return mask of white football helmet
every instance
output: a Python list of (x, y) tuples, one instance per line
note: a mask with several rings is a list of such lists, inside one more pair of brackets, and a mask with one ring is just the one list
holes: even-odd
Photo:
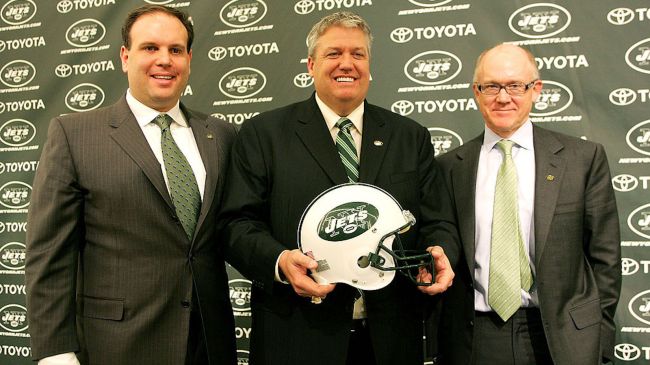
[(420, 267), (425, 267), (433, 274), (433, 258), (427, 251), (420, 251), (415, 254), (403, 249), (399, 236), (415, 224), (415, 217), (407, 210), (403, 210), (397, 201), (385, 191), (375, 186), (362, 183), (349, 183), (331, 187), (314, 199), (304, 212), (298, 230), (298, 244), (302, 252), (316, 260), (319, 268), (312, 270), (312, 276), (319, 284), (336, 283), (344, 283), (365, 290), (376, 290), (386, 286), (394, 279), (396, 270), (402, 272), (418, 285), (431, 285), (426, 283), (418, 283), (415, 278)]

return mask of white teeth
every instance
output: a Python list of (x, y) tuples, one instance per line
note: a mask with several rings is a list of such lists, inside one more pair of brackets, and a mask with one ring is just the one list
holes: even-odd
[(170, 80), (172, 79), (172, 76), (162, 76), (154, 75), (153, 77), (157, 79), (161, 79)]
[(355, 80), (351, 77), (339, 77), (335, 79), (337, 80), (335, 81), (340, 82), (352, 82)]

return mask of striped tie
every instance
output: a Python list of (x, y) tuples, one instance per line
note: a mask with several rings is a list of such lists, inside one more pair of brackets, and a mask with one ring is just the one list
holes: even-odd
[(187, 160), (176, 144), (172, 136), (170, 129), (170, 125), (173, 120), (168, 114), (160, 114), (153, 120), (161, 129), (161, 144), (164, 164), (168, 181), (171, 198), (177, 215), (189, 239), (192, 240), (196, 226), (201, 206), (201, 199), (200, 194), (196, 180), (192, 170)]
[(532, 285), (532, 275), (526, 252), (524, 248), (520, 230), (517, 192), (518, 188), (516, 167), (511, 154), (513, 142), (508, 140), (502, 140), (497, 143), (497, 147), (503, 152), (504, 158), (497, 175), (493, 213), (490, 261), (488, 299), (488, 303), (505, 322), (518, 310), (521, 304), (521, 289), (528, 291)]
[(348, 118), (342, 117), (337, 121), (336, 125), (339, 129), (336, 140), (336, 145), (342, 162), (346, 171), (346, 173), (350, 182), (357, 182), (359, 179), (359, 159), (357, 155), (357, 152), (354, 141), (349, 130), (354, 125)]

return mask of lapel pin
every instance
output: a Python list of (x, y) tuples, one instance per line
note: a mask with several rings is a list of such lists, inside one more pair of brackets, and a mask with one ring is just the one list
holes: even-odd
[(209, 139), (213, 139), (213, 134), (211, 133), (209, 133), (205, 136)]
[(553, 176), (555, 175), (547, 175), (546, 177), (547, 181), (553, 181), (555, 177)]
[(375, 140), (373, 144), (376, 146), (383, 146), (383, 142), (379, 140)]

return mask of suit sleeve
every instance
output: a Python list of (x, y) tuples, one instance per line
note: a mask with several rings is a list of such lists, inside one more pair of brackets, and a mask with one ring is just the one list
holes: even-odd
[(83, 226), (83, 191), (79, 188), (73, 160), (65, 132), (59, 120), (54, 118), (50, 124), (47, 138), (35, 177), (27, 222), (26, 249), (26, 297), (31, 338), (32, 354), (35, 359), (57, 354), (80, 351), (75, 324), (75, 296), (77, 275), (78, 255), (84, 239)]
[(600, 144), (596, 146), (585, 194), (585, 216), (584, 231), (586, 255), (594, 273), (599, 292), (603, 318), (601, 325), (601, 345), (603, 356), (610, 359), (614, 359), (615, 332), (614, 317), (621, 286), (621, 260), (619, 223), (614, 192), (611, 183), (611, 178), (604, 148)]
[(460, 246), (451, 198), (446, 186), (442, 169), (434, 158), (434, 152), (428, 131), (422, 127), (419, 142), (420, 207), (421, 211), (420, 225), (420, 238), (419, 243), (421, 248), (438, 245), (442, 247), (452, 266), (455, 267), (459, 259), (460, 253)]
[(224, 228), (226, 243), (226, 260), (248, 278), (267, 290), (271, 290), (275, 275), (275, 265), (280, 253), (287, 248), (273, 238), (268, 224), (269, 220), (269, 205), (268, 201), (271, 191), (270, 176), (271, 170), (270, 163), (267, 159), (272, 157), (270, 153), (266, 153), (263, 149), (262, 142), (252, 120), (244, 124), (237, 137), (231, 154), (231, 158), (224, 195), (224, 203), (220, 217), (220, 223)]

